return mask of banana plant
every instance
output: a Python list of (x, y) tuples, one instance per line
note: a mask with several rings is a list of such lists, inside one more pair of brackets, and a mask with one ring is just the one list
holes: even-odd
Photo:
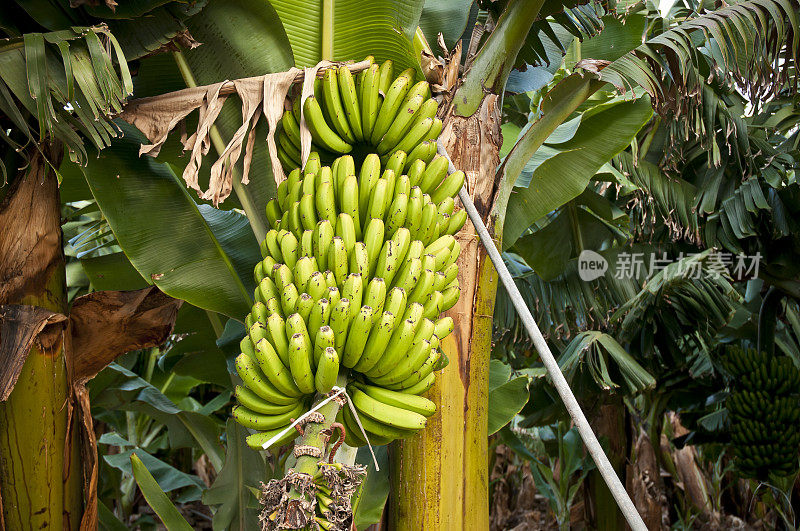
[[(757, 86), (775, 87), (796, 64), (798, 24), (791, 3), (780, 0), (750, 0), (706, 14), (690, 9), (673, 29), (660, 23), (644, 43), (634, 35), (612, 41), (625, 44), (610, 55), (602, 39), (646, 27), (642, 22), (623, 26), (603, 17), (621, 15), (578, 2), (502, 1), (498, 2), (376, 1), (256, 2), (249, 0), (221, 3), (150, 2), (121, 7), (86, 5), (73, 8), (64, 0), (52, 0), (43, 4), (13, 3), (1, 30), (14, 41), (5, 51), (15, 67), (2, 69), (15, 75), (10, 103), (1, 109), (11, 123), (11, 147), (2, 153), (6, 167), (19, 166), (19, 147), (29, 145), (55, 168), (62, 140), (80, 155), (83, 133), (102, 148), (116, 130), (110, 120), (130, 90), (129, 71), (135, 97), (161, 94), (175, 89), (274, 72), (323, 60), (358, 60), (369, 54), (415, 68), (441, 89), (443, 130), (440, 141), (457, 167), (468, 175), (468, 190), (498, 241), (503, 237), (509, 210), (525, 214), (513, 217), (512, 235), (520, 236), (541, 217), (581, 194), (603, 161), (585, 159), (593, 145), (574, 138), (577, 147), (564, 156), (554, 156), (536, 169), (542, 181), (520, 182), (518, 176), (551, 135), (608, 82), (626, 93), (639, 86), (662, 115), (677, 112), (681, 125), (702, 119), (709, 100), (674, 95), (695, 95), (710, 71), (721, 72), (720, 80), (742, 82), (754, 96), (762, 96)], [(468, 229), (459, 235), (464, 247), (464, 295), (451, 313), (462, 325), (462, 335), (443, 346), (452, 362), (430, 395), (455, 414), (436, 416), (432, 428), (397, 448), (393, 479), (407, 495), (395, 499), (392, 514), (409, 528), (488, 526), (486, 450), (490, 339), (496, 286), (495, 272)], [(181, 255), (161, 252), (153, 240), (171, 237), (148, 226), (147, 241), (137, 241), (110, 184), (94, 171), (113, 158), (111, 152), (85, 171), (92, 194), (127, 257), (143, 278), (210, 312), (240, 312), (245, 282), (211, 226), (234, 221), (200, 214), (202, 201), (183, 202), (187, 234), (205, 234), (204, 255), (216, 268), (205, 277)], [(563, 58), (571, 36), (587, 41), (571, 47), (567, 75), (551, 86), (499, 168), (503, 101), (507, 89), (523, 92), (549, 82), (550, 70), (536, 71), (532, 67)], [(264, 205), (276, 193), (264, 150), (253, 161), (249, 187), (234, 179), (233, 207), (241, 207), (258, 240), (264, 234)], [(85, 44), (79, 36), (46, 34), (104, 23), (109, 28), (86, 33), (91, 69), (102, 98), (72, 103), (66, 79), (73, 79), (83, 95), (87, 72), (62, 57)], [(69, 511), (58, 504), (36, 519), (57, 527), (66, 513), (76, 526), (81, 513), (79, 480), (67, 481), (69, 495), (49, 498), (68, 501)], [(174, 144), (165, 146), (160, 162), (171, 168), (148, 164), (145, 173), (159, 176), (151, 185), (164, 184), (185, 165)], [(41, 202), (53, 241), (60, 240), (55, 179)], [(63, 293), (63, 260), (57, 255), (44, 271), (57, 277), (33, 275), (41, 289), (51, 279), (50, 293)], [(219, 151), (241, 122), (229, 108), (212, 134), (214, 147)], [(30, 400), (19, 389), (0, 412), (12, 411), (19, 403), (42, 400), (28, 385)], [(641, 113), (626, 123), (633, 135), (643, 125), (646, 104), (641, 99), (632, 105)], [(61, 485), (62, 462), (53, 460), (42, 481)], [(97, 32), (119, 43), (114, 57), (97, 48)], [(102, 100), (96, 122), (81, 121), (79, 114)], [(54, 440), (62, 442), (66, 412), (58, 410)], [(63, 312), (64, 294), (56, 302), (24, 298), (26, 304), (49, 305)], [(441, 29), (446, 48), (438, 55), (431, 46)], [(196, 286), (217, 287), (221, 273), (223, 291), (202, 295)], [(421, 22), (426, 13), (448, 21), (440, 26)], [(62, 366), (47, 361), (37, 373), (51, 374)], [(564, 173), (545, 170), (558, 163), (572, 177), (559, 186)], [(0, 481), (4, 502), (17, 488)], [(537, 208), (516, 210), (518, 202), (534, 199)], [(20, 381), (31, 382), (36, 354)], [(62, 405), (65, 388), (46, 401)], [(57, 442), (50, 442), (47, 455), (60, 455)], [(106, 179), (123, 171), (110, 165)], [(618, 149), (600, 153), (610, 159)], [(125, 63), (137, 58), (136, 70)], [(585, 43), (589, 52), (575, 53)], [(33, 462), (33, 452), (21, 461)], [(515, 244), (506, 237), (505, 249)]]

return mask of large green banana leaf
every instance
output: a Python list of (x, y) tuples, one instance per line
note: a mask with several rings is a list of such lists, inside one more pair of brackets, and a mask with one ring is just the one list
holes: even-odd
[(524, 376), (513, 376), (512, 368), (499, 360), (493, 358), (490, 362), (489, 373), (489, 398), (488, 421), (488, 434), (491, 435), (495, 433), (512, 420), (522, 409), (529, 399), (528, 386), (528, 378)]
[(183, 182), (168, 166), (149, 157), (138, 157), (138, 146), (145, 139), (131, 126), (120, 124), (126, 136), (96, 156), (92, 156), (83, 172), (94, 196), (121, 247), (139, 273), (167, 294), (204, 309), (222, 313), (236, 319), (242, 319), (249, 312), (253, 287), (252, 268), (260, 256), (257, 243), (243, 215), (232, 211), (217, 211), (208, 206), (196, 204)]
[[(586, 111), (576, 132), (565, 142), (550, 145), (546, 143), (536, 153), (522, 173), (509, 201), (505, 222), (503, 240), (504, 249), (510, 247), (535, 221), (581, 194), (590, 180), (601, 167), (629, 145), (636, 134), (653, 114), (648, 98), (641, 98), (634, 101), (618, 101), (613, 104), (602, 104), (603, 109)], [(515, 156), (513, 150), (508, 159)], [(518, 152), (524, 154), (526, 150), (522, 149)], [(522, 143), (526, 140), (523, 132)]]
[(335, 60), (359, 60), (372, 54), (377, 61), (392, 60), (398, 70), (418, 65), (418, 59), (414, 55), (411, 40), (419, 22), (425, 0), (270, 0), (278, 14), (290, 41), (296, 65), (302, 67), (314, 65), (322, 59)]
[[(422, 15), (419, 21), (419, 25), (430, 45), (438, 52), (438, 47), (435, 46), (438, 34), (442, 32), (445, 43), (451, 49), (467, 30), (468, 21), (470, 16), (473, 0), (426, 0), (424, 4)], [(461, 46), (467, 47), (469, 43), (465, 42)]]

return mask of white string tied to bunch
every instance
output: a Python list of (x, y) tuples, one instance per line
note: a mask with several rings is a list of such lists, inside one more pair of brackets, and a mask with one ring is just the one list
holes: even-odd
[(348, 405), (365, 440), (372, 456), (376, 471), (380, 470), (378, 462), (367, 434), (361, 423), (358, 413), (344, 387), (334, 386), (332, 389), (333, 393), (328, 396), (295, 420), (286, 428), (262, 444), (262, 448), (266, 450), (273, 444), (279, 440), (287, 433), (292, 430), (306, 418), (340, 395), (344, 395), (346, 404)]

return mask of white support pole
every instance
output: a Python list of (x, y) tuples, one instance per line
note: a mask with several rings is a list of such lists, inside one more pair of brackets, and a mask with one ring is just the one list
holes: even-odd
[[(562, 373), (542, 334), (494, 243), (465, 186), (459, 191), (459, 197), (506, 289), (512, 302), (541, 358), (544, 365), (553, 382), (553, 384), (562, 400), (599, 472), (607, 485), (629, 525), (635, 531), (647, 531), (645, 524), (603, 450), (568, 383)], [(438, 153), (448, 159), (450, 173), (457, 171), (443, 146), (438, 144)]]

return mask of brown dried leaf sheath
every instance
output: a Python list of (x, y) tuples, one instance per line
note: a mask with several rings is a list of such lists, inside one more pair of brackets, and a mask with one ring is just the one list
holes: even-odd
[(0, 305), (0, 401), (5, 401), (10, 394), (17, 380), (31, 348), (38, 335), (47, 325), (63, 322), (67, 318), (63, 315), (43, 308), (21, 305)]
[[(244, 143), (242, 183), (247, 184), (256, 139), (255, 128), (262, 113), (268, 122), (267, 144), (276, 185), (284, 180), (285, 176), (278, 159), (274, 135), (283, 113), (285, 99), (291, 85), (305, 79), (302, 93), (304, 98), (313, 93), (313, 80), (320, 70), (334, 64), (324, 61), (313, 67), (302, 70), (293, 67), (287, 71), (186, 89), (162, 95), (134, 100), (129, 103), (119, 117), (138, 128), (152, 144), (141, 145), (140, 153), (156, 157), (171, 131), (178, 127), (185, 128), (185, 118), (195, 110), (199, 109), (198, 129), (190, 136), (182, 135), (183, 149), (192, 153), (183, 174), (184, 181), (203, 199), (211, 200), (216, 206), (227, 198), (232, 190), (233, 169), (241, 157)], [(238, 94), (242, 104), (242, 123), (212, 167), (208, 190), (204, 191), (199, 187), (198, 176), (203, 157), (210, 149), (209, 133), (230, 94)], [(301, 146), (304, 160), (310, 151), (311, 139), (305, 123), (301, 120)], [(364, 61), (347, 66), (354, 72), (368, 68), (369, 62)]]

